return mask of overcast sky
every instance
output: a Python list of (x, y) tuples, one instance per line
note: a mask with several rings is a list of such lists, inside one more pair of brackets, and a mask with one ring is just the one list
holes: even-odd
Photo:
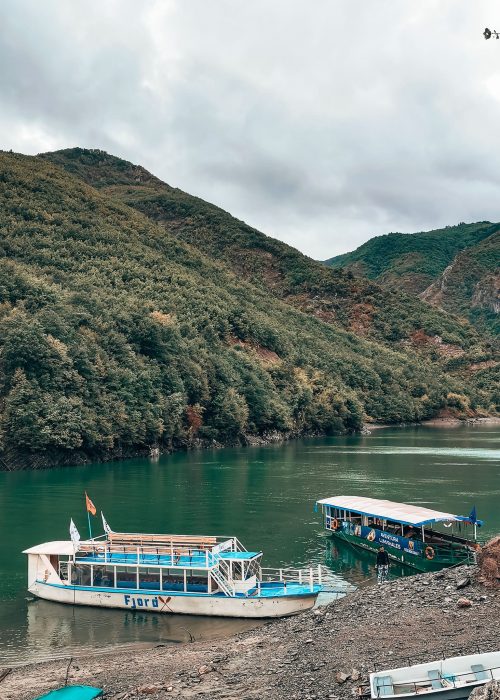
[(351, 250), (374, 235), (394, 231), (414, 232), (464, 221), (500, 220), (500, 41), (482, 39), (484, 26), (500, 29), (500, 2), (494, 0), (221, 0), (1, 0), (0, 13), (0, 148), (30, 153), (74, 146), (100, 148), (142, 165), (167, 182), (216, 203), (253, 226), (320, 259)]

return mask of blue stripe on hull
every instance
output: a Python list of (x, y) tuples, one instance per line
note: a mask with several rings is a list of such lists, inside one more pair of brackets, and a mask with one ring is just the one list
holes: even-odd
[(163, 590), (137, 589), (132, 588), (126, 589), (109, 587), (64, 585), (64, 584), (49, 583), (36, 580), (37, 584), (68, 590), (83, 591), (91, 591), (111, 593), (123, 595), (128, 594), (141, 596), (150, 595), (154, 596), (191, 597), (216, 598), (226, 598), (242, 600), (248, 599), (300, 597), (317, 596), (321, 590), (321, 586), (315, 585), (312, 591), (309, 586), (303, 586), (295, 584), (289, 584), (284, 588), (279, 589), (279, 582), (270, 582), (261, 584), (261, 588), (260, 595), (253, 594), (251, 590), (247, 596), (243, 593), (238, 593), (234, 596), (228, 596), (223, 593), (205, 593)]

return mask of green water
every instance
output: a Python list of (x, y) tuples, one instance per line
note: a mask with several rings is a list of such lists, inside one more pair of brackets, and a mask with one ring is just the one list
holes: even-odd
[[(0, 567), (0, 665), (108, 649), (111, 645), (164, 643), (223, 634), (250, 626), (245, 622), (79, 608), (26, 599), (26, 562), (21, 550), (40, 542), (68, 538), (69, 518), (73, 518), (83, 538), (88, 534), (83, 494), (86, 489), (114, 530), (235, 535), (250, 549), (264, 550), (266, 566), (329, 563), (331, 584), (342, 587), (347, 582), (358, 586), (373, 580), (373, 558), (349, 547), (338, 548), (322, 533), (320, 515), (312, 511), (315, 499), (338, 494), (364, 495), (422, 504), (467, 515), (474, 504), (485, 523), (483, 537), (500, 532), (500, 427), (476, 426), (470, 427), (389, 429), (374, 431), (371, 435), (298, 441), (275, 446), (180, 453), (163, 457), (159, 461), (139, 460), (36, 472), (0, 473), (0, 531), (3, 550)], [(102, 534), (98, 518), (94, 518), (95, 534)]]

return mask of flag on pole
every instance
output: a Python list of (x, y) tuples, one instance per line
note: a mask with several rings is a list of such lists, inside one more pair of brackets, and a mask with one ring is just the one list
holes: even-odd
[(106, 534), (109, 534), (113, 532), (107, 522), (102, 511), (101, 512), (102, 521), (103, 525), (103, 528)]
[(469, 516), (469, 520), (472, 524), (476, 524), (477, 522), (477, 517), (476, 506), (474, 505)]
[(69, 530), (72, 543), (73, 543), (74, 550), (75, 552), (78, 550), (80, 542), (80, 535), (72, 519), (71, 518)]
[(86, 492), (85, 491), (86, 504), (86, 508), (87, 512), (92, 514), (94, 517), (96, 514), (96, 507), (88, 496)]

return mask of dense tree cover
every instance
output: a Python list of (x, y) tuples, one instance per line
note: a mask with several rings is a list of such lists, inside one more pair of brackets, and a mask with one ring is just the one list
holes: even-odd
[(75, 148), (44, 154), (40, 156), (57, 164), (113, 198), (139, 210), (166, 230), (218, 261), (222, 261), (240, 276), (260, 288), (265, 287), (275, 296), (298, 308), (327, 322), (331, 322), (364, 337), (372, 338), (390, 344), (406, 342), (413, 332), (423, 330), (430, 335), (439, 335), (446, 343), (454, 343), (468, 350), (482, 343), (479, 335), (467, 324), (461, 323), (399, 290), (387, 289), (369, 280), (354, 276), (350, 271), (332, 270), (302, 254), (297, 250), (252, 228), (215, 206), (162, 182), (140, 167), (101, 151)]
[[(402, 346), (396, 351), (377, 341), (366, 340), (271, 296), (266, 287), (248, 283), (221, 262), (208, 257), (109, 194), (105, 186), (99, 191), (43, 159), (0, 153), (0, 459), (3, 466), (32, 464), (32, 455), (46, 455), (46, 463), (101, 458), (154, 446), (182, 446), (199, 439), (229, 443), (275, 430), (297, 434), (312, 432), (331, 433), (359, 429), (365, 416), (384, 421), (410, 421), (430, 417), (450, 402), (460, 410), (494, 410), (492, 388), (459, 376), (463, 366), (447, 373), (425, 358), (419, 358)], [(475, 348), (470, 336), (464, 335), (464, 342)]]
[(421, 294), (423, 299), (450, 312), (466, 316), (479, 328), (497, 336), (500, 330), (499, 313), (500, 301), (498, 295), (500, 275), (500, 223), (479, 222), (470, 224), (463, 223), (434, 231), (411, 234), (394, 233), (373, 238), (352, 252), (327, 260), (326, 264), (334, 268), (364, 275), (390, 288)]

